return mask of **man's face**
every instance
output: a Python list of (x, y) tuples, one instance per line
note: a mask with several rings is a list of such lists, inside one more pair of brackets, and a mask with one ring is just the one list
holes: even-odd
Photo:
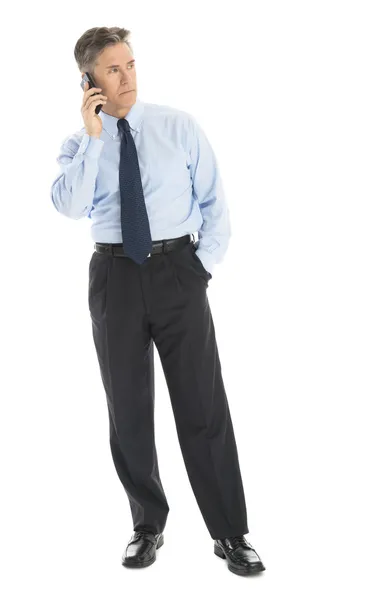
[(106, 113), (119, 118), (124, 118), (129, 111), (132, 105), (136, 102), (137, 94), (137, 89), (135, 65), (133, 56), (130, 49), (125, 42), (121, 42), (105, 48), (97, 58), (97, 62), (93, 76), (96, 86), (103, 89), (100, 93), (107, 96), (107, 102), (102, 105), (102, 110)]

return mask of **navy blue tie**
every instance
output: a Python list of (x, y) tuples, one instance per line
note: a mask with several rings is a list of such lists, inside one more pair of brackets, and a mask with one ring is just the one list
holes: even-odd
[(142, 186), (140, 171), (136, 147), (131, 133), (129, 124), (127, 120), (123, 118), (118, 120), (117, 125), (120, 132), (121, 142), (120, 162), (119, 171), (119, 179), (121, 206), (121, 224), (124, 254), (129, 257), (138, 264), (142, 264), (150, 253), (152, 248), (152, 241), (149, 223)]

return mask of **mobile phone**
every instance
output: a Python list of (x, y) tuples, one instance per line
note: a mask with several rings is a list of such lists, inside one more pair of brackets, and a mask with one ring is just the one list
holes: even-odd
[[(87, 71), (82, 77), (81, 84), (80, 84), (83, 90), (84, 90), (84, 86), (86, 81), (88, 81), (89, 85), (89, 89), (93, 87), (97, 87), (94, 81), (91, 77), (91, 76)], [(95, 113), (98, 115), (103, 105), (102, 104), (98, 104), (95, 109)]]

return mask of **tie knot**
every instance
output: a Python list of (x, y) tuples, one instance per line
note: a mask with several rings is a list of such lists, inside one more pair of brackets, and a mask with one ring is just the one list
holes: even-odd
[(117, 124), (119, 131), (126, 133), (127, 133), (130, 131), (130, 127), (128, 122), (127, 120), (123, 118), (118, 120)]

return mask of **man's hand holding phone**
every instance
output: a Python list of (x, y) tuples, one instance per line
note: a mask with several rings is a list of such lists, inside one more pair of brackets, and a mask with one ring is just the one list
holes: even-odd
[(107, 97), (99, 93), (93, 93), (96, 92), (100, 92), (102, 88), (91, 87), (90, 89), (87, 80), (84, 85), (84, 91), (81, 111), (87, 134), (99, 138), (102, 131), (102, 119), (95, 113), (95, 109), (98, 104), (101, 103), (105, 104), (107, 101)]

